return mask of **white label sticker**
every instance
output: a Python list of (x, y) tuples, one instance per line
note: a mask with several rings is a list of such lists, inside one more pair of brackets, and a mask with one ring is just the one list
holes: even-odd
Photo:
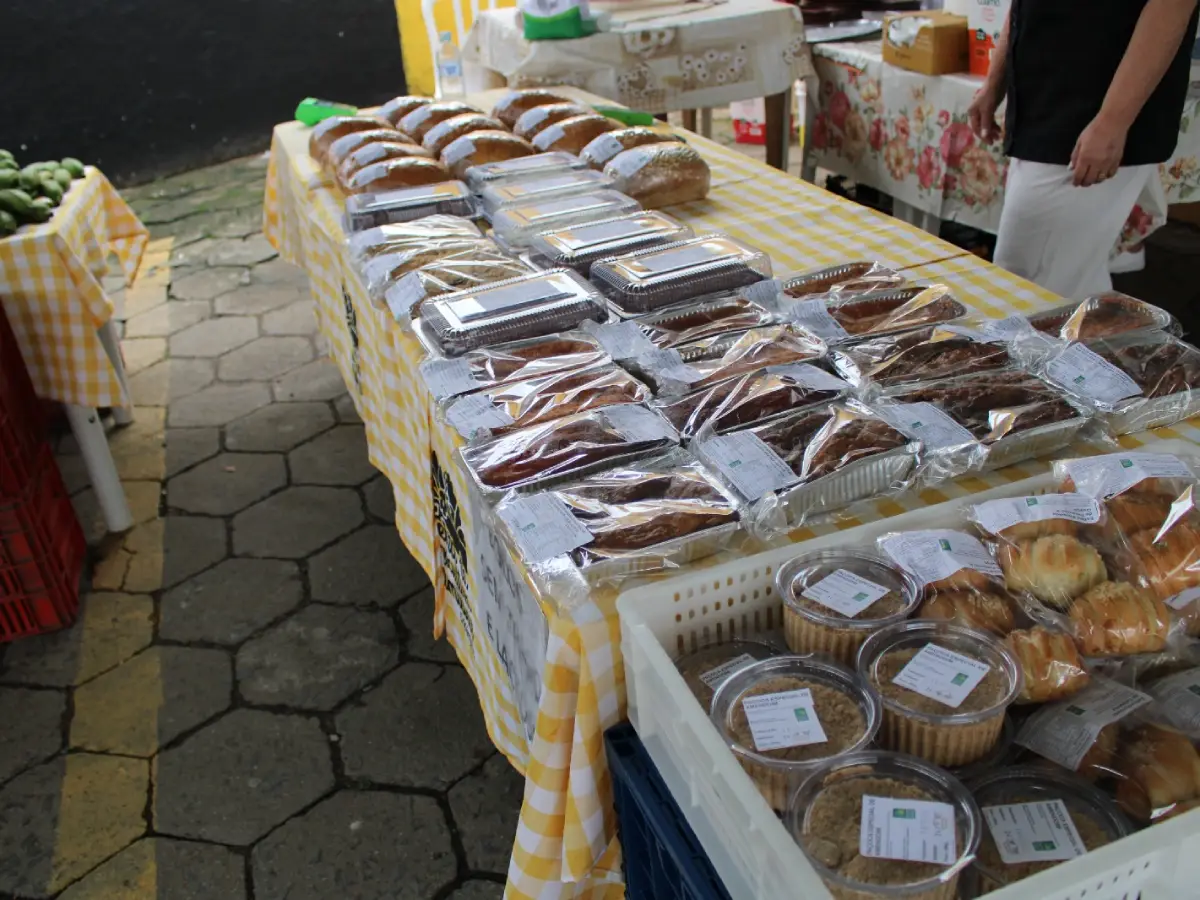
[(1108, 499), (1121, 493), (1142, 481), (1150, 478), (1183, 479), (1192, 480), (1194, 476), (1186, 464), (1174, 455), (1141, 452), (1143, 453), (1122, 453), (1066, 460), (1063, 465), (1077, 492), (1103, 499)]
[(1078, 493), (1066, 494), (1051, 494), (1003, 499), (981, 503), (972, 508), (978, 524), (993, 535), (1016, 524), (1044, 521), (1050, 519), (1063, 519), (1081, 524), (1095, 524), (1100, 520), (1101, 506), (1096, 500)]
[(783, 460), (756, 435), (750, 432), (737, 432), (715, 437), (704, 442), (700, 450), (746, 499), (756, 500), (768, 493), (787, 487), (798, 482), (799, 478)]
[(888, 589), (856, 574), (843, 569), (839, 569), (802, 591), (802, 595), (840, 613), (848, 618), (854, 618), (888, 593)]
[(385, 294), (385, 300), (395, 320), (399, 322), (410, 317), (413, 306), (425, 298), (425, 286), (417, 272), (411, 272), (406, 274), (388, 288)]
[(986, 663), (929, 642), (917, 652), (892, 681), (896, 684), (956, 709), (989, 672), (990, 668)]
[(567, 164), (558, 159), (540, 154), (505, 161), (481, 165), (479, 169), (490, 175), (497, 177), (513, 174), (528, 174), (528, 170), (537, 170), (545, 168), (562, 168)]
[(567, 188), (582, 185), (596, 185), (596, 180), (589, 176), (568, 172), (557, 176), (525, 181), (496, 189), (496, 195), (501, 202), (516, 201), (535, 201), (540, 197), (555, 194)]
[(889, 402), (879, 404), (876, 411), (882, 418), (906, 436), (922, 442), (926, 447), (932, 449), (958, 447), (975, 443), (974, 435), (935, 405), (926, 402), (912, 403), (901, 403)]
[(998, 579), (1002, 577), (1002, 571), (979, 540), (970, 535), (950, 530), (927, 530), (890, 535), (880, 540), (881, 549), (899, 565), (915, 576), (924, 585), (949, 577), (962, 569), (972, 569)]
[(1161, 679), (1150, 688), (1156, 702), (1156, 712), (1165, 718), (1168, 723), (1194, 740), (1200, 736), (1200, 670), (1192, 669)]
[(476, 151), (474, 142), (467, 134), (455, 140), (445, 148), (441, 156), (442, 163), (449, 168)]
[(565, 134), (562, 124), (556, 123), (539, 132), (534, 138), (533, 142), (538, 149), (544, 151), (563, 138)]
[(420, 364), (420, 372), (434, 398), (440, 400), (478, 389), (481, 385), (472, 374), (470, 363), (465, 359), (428, 360)]
[(1111, 406), (1123, 399), (1141, 395), (1141, 389), (1128, 374), (1081, 344), (1071, 344), (1047, 365), (1047, 373), (1051, 379), (1063, 387), (1104, 405)]
[(636, 217), (635, 218), (580, 225), (549, 235), (553, 243), (557, 243), (569, 251), (577, 252), (581, 249), (600, 244), (608, 243), (617, 238), (628, 238), (650, 233), (658, 229), (649, 227)]
[(727, 254), (715, 253), (708, 245), (700, 244), (651, 254), (632, 261), (633, 266), (641, 268), (653, 275), (671, 273), (718, 260)]
[(611, 174), (616, 178), (630, 178), (644, 167), (652, 157), (638, 148), (624, 150), (613, 157), (606, 167), (612, 166)]
[(741, 296), (747, 301), (771, 308), (780, 295), (781, 283), (776, 279), (766, 279), (741, 290)]
[(630, 442), (639, 442), (667, 440), (675, 441), (678, 437), (669, 423), (656, 413), (643, 406), (627, 404), (604, 408), (601, 412), (612, 428), (619, 432)]
[(677, 350), (669, 349), (654, 349), (649, 352), (641, 354), (637, 359), (637, 364), (659, 381), (674, 381), (690, 384), (700, 381), (706, 376), (694, 367), (686, 364)]
[(557, 300), (569, 295), (560, 280), (549, 276), (521, 282), (503, 287), (487, 288), (445, 304), (461, 322), (469, 322), (476, 318), (508, 314)]
[(502, 407), (495, 405), (487, 395), (481, 393), (466, 396), (454, 402), (446, 412), (447, 421), (463, 436), (469, 438), (477, 431), (507, 426), (513, 424), (514, 420)]
[(646, 354), (653, 353), (655, 349), (654, 345), (635, 322), (630, 321), (607, 325), (597, 325), (589, 320), (580, 328), (594, 337), (614, 360), (634, 359)]
[(1071, 770), (1077, 769), (1081, 760), (1094, 743), (1101, 730), (1151, 701), (1148, 695), (1106, 678), (1094, 675), (1091, 683), (1072, 698), (1042, 706), (1029, 717), (1016, 736), (1015, 743)]
[(497, 507), (497, 514), (505, 523), (525, 560), (535, 563), (561, 555), (591, 542), (594, 536), (575, 518), (567, 504), (552, 493), (543, 493), (519, 498), (513, 502)]
[(788, 317), (799, 326), (829, 343), (838, 343), (848, 339), (849, 335), (845, 330), (832, 316), (821, 299), (794, 302), (788, 309)]
[(1087, 851), (1065, 803), (1060, 799), (1032, 802), (982, 807), (982, 811), (1002, 861), (1009, 865), (1047, 861), (1063, 861), (1084, 855)]
[(766, 371), (792, 381), (804, 387), (814, 390), (843, 391), (849, 389), (849, 384), (841, 379), (813, 365), (802, 363), (768, 366)]
[(586, 148), (589, 156), (597, 162), (604, 164), (623, 151), (624, 147), (619, 140), (610, 134), (605, 133), (592, 140)]
[(816, 714), (810, 689), (800, 689), (792, 691), (748, 697), (742, 701), (756, 750), (762, 752), (826, 742), (827, 737)]
[(1193, 587), (1185, 590), (1165, 601), (1167, 605), (1173, 609), (1178, 610), (1184, 609), (1200, 598), (1200, 587)]
[(948, 325), (938, 326), (940, 330), (968, 337), (975, 340), (994, 343), (1010, 343), (1018, 336), (1031, 330), (1031, 327), (1023, 316), (1013, 315), (1002, 319), (991, 319), (978, 323), (978, 327), (974, 328), (958, 325)]
[(860, 831), (860, 855), (867, 857), (903, 860), (950, 865), (958, 859), (954, 807), (946, 803), (864, 795)]
[(540, 219), (548, 218), (571, 212), (584, 212), (609, 206), (614, 208), (617, 204), (607, 195), (586, 194), (517, 208), (514, 212), (524, 216), (528, 222), (535, 222)]
[(741, 669), (756, 662), (755, 658), (748, 654), (742, 654), (701, 674), (700, 679), (705, 685), (715, 691), (729, 677)]

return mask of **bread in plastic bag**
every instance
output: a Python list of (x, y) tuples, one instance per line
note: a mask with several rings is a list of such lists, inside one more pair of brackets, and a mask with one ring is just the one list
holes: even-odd
[(708, 165), (697, 151), (686, 143), (672, 141), (646, 144), (621, 152), (605, 165), (603, 172), (614, 180), (616, 189), (636, 199), (646, 208), (660, 208), (704, 199), (708, 195), (711, 179), (711, 172)]
[(349, 155), (336, 168), (335, 179), (339, 187), (345, 192), (349, 192), (349, 186), (357, 173), (368, 166), (394, 159), (415, 158), (430, 158), (429, 152), (417, 145), (386, 141), (376, 141), (360, 147)]
[(439, 101), (420, 106), (405, 115), (400, 121), (397, 127), (415, 141), (421, 143), (428, 132), (439, 123), (456, 116), (474, 113), (478, 115), (481, 111), (470, 105), (460, 101)]
[(541, 131), (555, 123), (570, 117), (593, 114), (591, 109), (574, 102), (565, 102), (539, 105), (531, 108), (522, 113), (513, 125), (512, 130), (514, 134), (529, 141)]
[(881, 335), (941, 322), (949, 322), (966, 316), (966, 307), (956, 300), (946, 285), (932, 284), (873, 291), (857, 295), (821, 294), (791, 299), (785, 294), (780, 297), (784, 317), (831, 343), (844, 343), (856, 336)]
[(1152, 724), (1144, 724), (1122, 736), (1114, 763), (1117, 775), (1116, 800), (1124, 811), (1138, 822), (1146, 823), (1159, 820), (1172, 812), (1177, 806), (1200, 799), (1200, 754), (1191, 740), (1181, 733)]
[(452, 177), (448, 169), (437, 160), (415, 156), (403, 158), (390, 159), (368, 165), (352, 174), (342, 188), (349, 194), (376, 194), (406, 188), (418, 187), (452, 181)]
[(1077, 304), (1071, 304), (1029, 316), (1031, 327), (1064, 341), (1087, 341), (1140, 331), (1161, 330), (1177, 335), (1181, 333), (1180, 325), (1171, 314), (1153, 305), (1116, 291), (1090, 296)]
[(665, 142), (681, 142), (683, 139), (671, 132), (643, 126), (634, 126), (614, 130), (598, 136), (588, 143), (579, 153), (579, 158), (595, 169), (603, 169), (614, 157), (623, 152), (640, 146)]
[(1012, 630), (1004, 637), (1006, 642), (1021, 666), (1024, 677), (1023, 688), (1017, 699), (1017, 703), (1043, 703), (1063, 699), (1077, 693), (1090, 683), (1091, 677), (1070, 634), (1058, 630), (1037, 625), (1032, 627)]
[(530, 274), (533, 270), (523, 262), (499, 251), (494, 244), (489, 247), (465, 247), (392, 279), (384, 293), (385, 302), (397, 321), (420, 315), (423, 304), (430, 299), (459, 291), (481, 287), (503, 280)]
[(577, 154), (592, 140), (601, 133), (618, 129), (619, 125), (616, 121), (597, 114), (589, 114), (570, 117), (559, 121), (540, 131), (531, 142), (539, 152), (563, 151)]
[[(387, 289), (401, 277), (426, 265), (448, 257), (473, 253), (484, 259), (512, 259), (500, 251), (494, 242), (482, 237), (465, 238), (455, 237), (434, 238), (401, 246), (397, 249), (367, 259), (362, 266), (362, 274), (369, 294), (377, 305), (381, 305)], [(521, 271), (529, 271), (526, 266)]]
[(721, 335), (778, 324), (777, 313), (769, 306), (735, 292), (669, 307), (635, 319), (638, 326), (654, 346), (661, 348), (674, 348)]
[(384, 225), (348, 235), (347, 242), (352, 258), (360, 268), (368, 259), (387, 253), (416, 248), (432, 240), (445, 239), (482, 239), (483, 235), (478, 228), (470, 219), (448, 215), (433, 215), (409, 222)]
[(455, 178), (466, 180), (470, 169), (532, 156), (536, 151), (528, 142), (505, 131), (484, 129), (470, 132), (457, 138), (445, 146), (441, 153), (441, 160), (451, 171)]
[(428, 130), (421, 141), (422, 147), (435, 156), (440, 156), (447, 147), (458, 138), (475, 132), (503, 130), (503, 126), (499, 121), (480, 113), (466, 113), (445, 119)]
[(892, 267), (877, 261), (852, 261), (823, 267), (793, 274), (782, 278), (780, 289), (789, 298), (800, 298), (830, 294), (858, 294), (905, 286), (907, 279)]
[(377, 111), (377, 115), (395, 125), (406, 115), (418, 108), (434, 102), (433, 98), (413, 95), (401, 95), (382, 105)]
[[(445, 181), (437, 183), (374, 193), (352, 194), (346, 198), (343, 225), (346, 231), (352, 233), (391, 224), (408, 222), (430, 216), (441, 215), (471, 217), (475, 215), (474, 198), (466, 187), (459, 181)], [(376, 166), (372, 165), (360, 170), (359, 174)], [(411, 160), (393, 160), (392, 164)]]
[(506, 127), (512, 128), (521, 115), (527, 110), (539, 106), (551, 104), (576, 102), (569, 97), (546, 89), (515, 89), (505, 94), (492, 109), (491, 115), (503, 122)]
[(363, 147), (378, 142), (400, 144), (411, 148), (415, 155), (426, 156), (431, 155), (398, 130), (388, 127), (380, 127), (351, 132), (344, 135), (331, 143), (325, 153), (324, 164), (328, 172), (337, 172), (349, 157)]
[(386, 120), (373, 116), (333, 116), (323, 120), (313, 127), (309, 139), (309, 153), (313, 160), (324, 166), (326, 154), (330, 146), (338, 139), (354, 132), (380, 129), (392, 130), (392, 124)]

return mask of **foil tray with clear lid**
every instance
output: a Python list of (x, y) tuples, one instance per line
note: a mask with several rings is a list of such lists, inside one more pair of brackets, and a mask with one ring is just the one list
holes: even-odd
[(614, 181), (602, 173), (590, 169), (548, 172), (544, 177), (523, 180), (513, 183), (503, 183), (484, 186), (480, 192), (480, 208), (484, 216), (490, 220), (500, 209), (539, 203), (546, 200), (570, 197), (612, 187)]
[(535, 235), (530, 244), (530, 261), (538, 267), (568, 267), (587, 277), (593, 263), (599, 259), (656, 247), (692, 237), (693, 233), (690, 228), (664, 213), (652, 210), (578, 225), (555, 231)]
[(584, 170), (589, 168), (585, 162), (572, 154), (564, 152), (550, 152), (498, 162), (486, 163), (469, 168), (464, 175), (470, 189), (478, 194), (487, 185), (519, 182), (524, 180), (544, 178), (557, 173)]
[(345, 208), (344, 223), (347, 232), (355, 232), (390, 224), (406, 222), (434, 215), (474, 217), (476, 213), (474, 198), (464, 184), (458, 180), (376, 193), (357, 194), (347, 197)]
[(642, 206), (635, 200), (614, 190), (600, 189), (593, 192), (511, 207), (497, 211), (491, 220), (495, 238), (507, 248), (521, 250), (527, 248), (537, 234), (565, 228), (573, 225), (621, 216), (639, 211)]

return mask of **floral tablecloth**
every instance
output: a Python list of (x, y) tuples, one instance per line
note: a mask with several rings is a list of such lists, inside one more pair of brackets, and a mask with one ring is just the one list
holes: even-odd
[[(821, 45), (814, 47), (814, 62), (819, 82), (815, 115), (805, 151), (816, 165), (882, 191), (923, 212), (995, 233), (999, 223), (1007, 164), (999, 142), (987, 145), (976, 138), (967, 123), (967, 109), (982, 79), (968, 75), (929, 76), (883, 64), (878, 41)], [(1118, 249), (1131, 249), (1166, 221), (1168, 203), (1200, 200), (1200, 97), (1189, 97), (1181, 124), (1180, 137), (1175, 156), (1160, 167), (1160, 179), (1144, 191), (1127, 224)]]

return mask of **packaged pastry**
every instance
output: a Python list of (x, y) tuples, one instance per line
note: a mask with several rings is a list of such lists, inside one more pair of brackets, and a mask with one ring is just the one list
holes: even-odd
[(318, 164), (324, 164), (326, 154), (332, 144), (343, 136), (356, 132), (381, 129), (392, 130), (393, 126), (387, 120), (371, 116), (333, 116), (323, 120), (313, 127), (309, 140), (309, 154)]
[(784, 605), (784, 629), (788, 647), (796, 653), (819, 653), (827, 655), (848, 666), (854, 665), (860, 647), (869, 635), (882, 628), (908, 618), (920, 602), (920, 588), (909, 574), (878, 554), (863, 550), (821, 550), (802, 553), (782, 564), (776, 572), (775, 585)]
[(345, 208), (345, 227), (348, 232), (355, 232), (391, 224), (404, 223), (434, 215), (446, 215), (460, 217), (473, 217), (475, 212), (473, 199), (468, 189), (459, 181), (445, 181), (424, 186), (352, 195), (347, 198)]
[(711, 179), (709, 166), (695, 149), (683, 142), (662, 142), (644, 145), (621, 152), (605, 165), (604, 173), (613, 180), (617, 189), (635, 198), (647, 208), (657, 208), (702, 200), (708, 195)]
[(558, 230), (580, 224), (623, 216), (640, 210), (640, 203), (614, 190), (602, 189), (589, 193), (503, 209), (496, 212), (491, 221), (497, 239), (506, 246), (518, 249), (528, 248), (537, 234)]
[(324, 162), (329, 171), (336, 172), (350, 155), (368, 145), (379, 142), (402, 145), (414, 148), (414, 155), (430, 155), (397, 129), (380, 127), (351, 132), (342, 136), (330, 144), (325, 154)]
[(466, 178), (468, 172), (480, 167), (518, 161), (532, 156), (536, 151), (528, 142), (510, 133), (498, 130), (479, 130), (460, 136), (445, 146), (441, 153), (441, 160), (458, 180)]
[(409, 222), (384, 225), (352, 234), (346, 239), (352, 258), (360, 268), (370, 258), (388, 253), (418, 247), (432, 240), (447, 239), (482, 239), (482, 234), (477, 226), (469, 219), (450, 215), (433, 215)]
[[(522, 180), (543, 178), (563, 171), (580, 170), (587, 167), (579, 158), (570, 153), (559, 152), (532, 155), (527, 158), (517, 158), (494, 161), (476, 161), (465, 173), (464, 177), (470, 187), (477, 192), (481, 191), (486, 185), (498, 183), (517, 182)], [(530, 144), (530, 154), (535, 152)]]
[(967, 518), (984, 534), (1009, 545), (1014, 545), (1021, 541), (1034, 541), (1040, 538), (1055, 535), (1075, 537), (1085, 528), (1098, 525), (1104, 521), (1105, 515), (1100, 503), (1092, 497), (1077, 493), (1048, 493), (1036, 495), (998, 499), (974, 505), (967, 510)]
[(493, 283), (531, 274), (531, 268), (524, 263), (505, 254), (489, 242), (485, 245), (467, 245), (392, 279), (384, 291), (384, 301), (397, 322), (420, 316), (424, 303), (430, 299), (457, 292), (484, 287)]
[(336, 168), (335, 179), (339, 187), (345, 192), (350, 193), (350, 185), (355, 175), (362, 169), (374, 164), (394, 159), (401, 159), (413, 157), (430, 159), (428, 151), (414, 144), (385, 141), (377, 141), (372, 143), (367, 143), (348, 155)]
[(555, 123), (540, 131), (531, 142), (539, 152), (562, 151), (577, 154), (592, 140), (600, 134), (617, 129), (620, 125), (613, 120), (597, 114), (588, 114), (567, 118)]
[(551, 125), (564, 119), (580, 116), (593, 115), (592, 110), (577, 103), (565, 102), (541, 105), (531, 108), (522, 113), (512, 127), (513, 133), (527, 140), (531, 140), (540, 132)]
[(787, 293), (781, 296), (785, 314), (789, 319), (832, 344), (843, 343), (856, 336), (879, 335), (903, 331), (925, 325), (949, 322), (964, 317), (967, 309), (954, 298), (947, 286), (935, 284), (874, 291), (856, 295), (839, 293), (807, 296), (787, 303)]
[(511, 128), (525, 111), (534, 107), (557, 103), (571, 103), (572, 99), (561, 94), (542, 89), (520, 89), (510, 91), (502, 97), (491, 111), (491, 115), (503, 122), (506, 127)]
[(879, 728), (880, 704), (852, 671), (837, 664), (813, 658), (784, 655), (754, 663), (738, 670), (721, 685), (712, 700), (711, 721), (768, 803), (778, 812), (786, 811), (792, 794), (821, 763), (851, 754), (869, 745)]
[(1062, 611), (1071, 608), (1077, 599), (1108, 580), (1107, 568), (1102, 555), (1095, 547), (1072, 534), (1048, 533), (1037, 537), (1004, 542), (999, 547), (997, 555), (1009, 589), (1029, 593), (1041, 604)]
[(641, 126), (633, 126), (610, 131), (596, 137), (579, 152), (579, 158), (592, 168), (602, 170), (615, 157), (624, 151), (645, 145), (667, 142), (682, 142), (682, 138), (669, 131)]
[(1114, 765), (1118, 776), (1116, 799), (1121, 808), (1136, 821), (1143, 823), (1159, 820), (1169, 814), (1177, 807), (1200, 799), (1200, 757), (1192, 741), (1182, 733), (1152, 724), (1145, 724), (1122, 735)]
[(376, 194), (411, 187), (442, 183), (451, 181), (449, 170), (437, 160), (415, 157), (391, 159), (369, 165), (352, 174), (344, 185), (344, 190), (350, 194)]
[(429, 359), (420, 365), (421, 374), (435, 400), (442, 401), (448, 398), (490, 388), (512, 381), (527, 381), (555, 372), (592, 366), (609, 361), (609, 357), (595, 338), (580, 332), (568, 332), (551, 336), (516, 341), (470, 351), (456, 358)]
[(392, 99), (379, 108), (377, 115), (394, 125), (398, 125), (404, 117), (416, 109), (434, 102), (433, 98), (410, 95), (403, 95)]
[(1079, 303), (1070, 304), (1030, 316), (1029, 323), (1036, 330), (1065, 341), (1089, 341), (1100, 338), (1108, 338), (1132, 332), (1159, 330), (1178, 335), (1181, 331), (1178, 322), (1166, 311), (1125, 294), (1113, 291), (1090, 297)]
[[(661, 349), (672, 349), (690, 346), (715, 337), (778, 324), (778, 318), (775, 312), (760, 303), (736, 293), (678, 304), (638, 318), (636, 322), (651, 344)], [(659, 213), (650, 213), (646, 215), (663, 215)]]
[(953, 529), (925, 529), (887, 534), (879, 538), (877, 543), (880, 550), (916, 579), (925, 592), (927, 598), (943, 592), (969, 591), (997, 593), (1004, 591), (1003, 574), (985, 545), (971, 534)]
[[(979, 810), (967, 789), (952, 775), (911, 756), (881, 751), (862, 751), (833, 759), (811, 774), (791, 799), (785, 824), (835, 900), (867, 900), (882, 897), (904, 897), (910, 900), (955, 900), (962, 873), (976, 854), (982, 825)], [(904, 828), (890, 826), (892, 820), (904, 820)], [(914, 831), (922, 838), (909, 840), (904, 837)]]
[(562, 483), (605, 467), (628, 463), (668, 450), (677, 443), (677, 437), (667, 422), (643, 406), (622, 405), (577, 414), (525, 429), (479, 444), (465, 447), (461, 452), (464, 463), (485, 492), (505, 491), (515, 488), (547, 487), (552, 482)]
[(1145, 718), (1168, 729), (1181, 733), (1194, 742), (1200, 742), (1200, 668), (1191, 667), (1181, 671), (1151, 680), (1142, 687), (1153, 701), (1143, 712)]
[(440, 351), (453, 356), (481, 347), (519, 339), (543, 336), (575, 328), (588, 319), (603, 321), (605, 315), (601, 298), (588, 283), (569, 270), (549, 270), (435, 298), (422, 306), (421, 331)]
[(1095, 586), (1072, 603), (1069, 614), (1081, 652), (1088, 657), (1118, 656), (1161, 651), (1167, 646), (1170, 621), (1164, 603), (1150, 592), (1127, 582), (1109, 581)]
[(725, 235), (710, 234), (598, 262), (592, 265), (591, 278), (601, 291), (624, 313), (646, 313), (705, 294), (735, 290), (769, 278), (771, 274), (770, 258), (760, 251), (739, 243)]
[(377, 305), (381, 305), (386, 291), (401, 277), (426, 265), (447, 257), (464, 254), (473, 254), (483, 259), (507, 260), (494, 243), (483, 237), (469, 238), (450, 237), (433, 239), (424, 242), (411, 244), (372, 257), (364, 262), (361, 271), (369, 294)]
[(442, 120), (427, 131), (421, 142), (422, 146), (435, 156), (440, 156), (451, 143), (458, 138), (475, 132), (486, 131), (503, 131), (503, 126), (499, 121), (480, 113), (465, 113)]
[(940, 380), (945, 378), (995, 370), (1008, 367), (1012, 364), (1005, 340), (1000, 337), (981, 339), (946, 326), (934, 326), (896, 334), (886, 335), (840, 345), (831, 352), (830, 360), (836, 372), (861, 390), (875, 386), (886, 388), (917, 382)]
[(984, 824), (978, 852), (967, 879), (975, 880), (978, 894), (996, 890), (1098, 849), (1132, 833), (1132, 828), (1113, 802), (1091, 784), (1073, 775), (1029, 767), (1017, 767), (987, 774), (970, 784), (976, 802), (980, 807)]
[(781, 290), (787, 297), (798, 298), (830, 294), (857, 294), (903, 287), (907, 280), (894, 269), (878, 261), (855, 261), (814, 269), (788, 276), (781, 281)]
[(590, 367), (553, 373), (522, 381), (515, 381), (482, 390), (456, 400), (446, 410), (446, 419), (465, 437), (496, 436), (584, 411), (624, 403), (643, 403), (651, 398), (650, 390), (623, 371), (609, 363)]
[(612, 186), (611, 180), (600, 174), (590, 170), (569, 170), (550, 174), (543, 178), (524, 180), (514, 183), (502, 183), (483, 187), (480, 193), (480, 204), (484, 214), (491, 218), (498, 210), (511, 207), (534, 204), (545, 201), (591, 193)]
[(1045, 703), (1070, 697), (1087, 687), (1091, 679), (1073, 639), (1066, 633), (1038, 625), (1025, 629), (1011, 630), (1005, 637), (1006, 643), (1021, 667), (1023, 675), (1023, 688), (1017, 699), (1016, 703)]
[(534, 265), (545, 268), (568, 267), (587, 277), (593, 261), (659, 246), (692, 237), (691, 229), (664, 213), (647, 211), (576, 225), (558, 230), (543, 232), (532, 237), (529, 249), (529, 256)]
[(399, 122), (398, 127), (416, 142), (421, 143), (428, 132), (441, 122), (459, 115), (481, 113), (479, 109), (459, 101), (436, 101), (419, 107), (406, 114)]
[(882, 628), (866, 639), (857, 657), (858, 672), (881, 697), (884, 710), (879, 742), (886, 748), (915, 755), (939, 765), (962, 766), (988, 754), (1000, 737), (1007, 708), (1022, 691), (1022, 672), (1011, 652), (1000, 640), (986, 633), (944, 622), (913, 620)]
[(1004, 592), (968, 589), (932, 591), (921, 604), (917, 614), (919, 618), (951, 622), (1004, 637), (1013, 631), (1018, 617), (1013, 604)]
[(781, 649), (764, 640), (735, 639), (721, 643), (713, 644), (684, 654), (675, 660), (675, 665), (690, 690), (706, 713), (710, 712), (713, 696), (728, 678), (744, 667), (758, 661), (781, 655)]

